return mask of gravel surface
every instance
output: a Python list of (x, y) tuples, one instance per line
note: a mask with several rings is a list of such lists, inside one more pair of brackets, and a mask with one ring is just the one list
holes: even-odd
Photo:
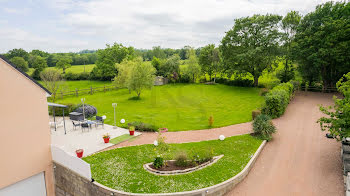
[(248, 196), (252, 195), (285, 196), (283, 195), (328, 196), (333, 196), (344, 195), (344, 190), (341, 159), (340, 154), (341, 144), (331, 139), (325, 137), (326, 133), (321, 131), (319, 125), (315, 122), (323, 115), (319, 110), (319, 104), (325, 105), (329, 105), (333, 103), (331, 94), (312, 93), (299, 93), (290, 104), (285, 114), (281, 118), (273, 120), (279, 131), (274, 135), (273, 141), (268, 142), (248, 176), (230, 192), (226, 196), (237, 195)]

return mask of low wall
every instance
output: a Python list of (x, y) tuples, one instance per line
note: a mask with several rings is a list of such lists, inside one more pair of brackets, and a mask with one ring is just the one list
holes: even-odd
[(72, 195), (77, 196), (112, 196), (110, 195), (119, 196), (168, 196), (172, 195), (177, 196), (202, 196), (206, 195), (211, 196), (221, 196), (228, 192), (236, 185), (244, 179), (254, 164), (267, 141), (263, 141), (262, 143), (251, 159), (245, 167), (240, 173), (233, 177), (219, 184), (209, 187), (197, 190), (191, 191), (171, 193), (149, 194), (145, 194), (129, 193), (115, 190), (102, 185), (96, 182), (91, 182), (91, 180), (81, 176), (75, 172), (62, 165), (58, 163), (54, 162), (55, 177), (56, 183), (56, 196), (68, 196)]

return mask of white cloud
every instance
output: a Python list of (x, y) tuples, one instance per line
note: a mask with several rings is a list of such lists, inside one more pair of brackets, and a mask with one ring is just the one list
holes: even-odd
[[(315, 6), (327, 0), (237, 0), (138, 0), (91, 0), (87, 1), (79, 0), (50, 0), (45, 2), (52, 11), (58, 14), (55, 21), (47, 19), (47, 23), (55, 24), (57, 29), (55, 34), (50, 35), (49, 40), (54, 40), (54, 42), (47, 42), (45, 48), (55, 50), (71, 50), (76, 51), (87, 48), (91, 49), (104, 47), (106, 43), (118, 42), (127, 45), (131, 45), (138, 48), (150, 48), (157, 45), (164, 47), (168, 47), (179, 48), (185, 45), (191, 45), (196, 47), (205, 45), (209, 43), (214, 43), (218, 44), (226, 31), (230, 29), (233, 25), (235, 18), (258, 14), (273, 13), (283, 15), (292, 10), (296, 10), (304, 14), (315, 9)], [(15, 37), (11, 36), (7, 42), (17, 44), (9, 45), (12, 48), (17, 47), (22, 44), (26, 47), (31, 47), (42, 44), (40, 36), (38, 39), (31, 39), (27, 36), (22, 41), (23, 43), (16, 42)], [(31, 29), (25, 29), (21, 30), (30, 32)]]

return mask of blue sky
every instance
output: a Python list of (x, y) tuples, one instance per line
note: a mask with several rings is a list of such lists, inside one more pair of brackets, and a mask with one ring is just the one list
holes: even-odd
[(105, 44), (117, 42), (127, 46), (133, 46), (137, 48), (151, 48), (155, 46), (178, 48), (188, 45), (199, 47), (211, 43), (218, 44), (226, 31), (232, 27), (236, 18), (257, 14), (273, 13), (283, 15), (292, 10), (296, 10), (303, 14), (313, 10), (315, 6), (326, 1), (320, 0), (175, 0), (171, 1), (166, 0), (72, 0), (0, 0), (1, 5), (0, 10), (0, 54), (14, 48), (22, 48), (26, 50), (39, 49), (51, 52), (75, 52), (85, 49), (93, 49), (104, 48)]

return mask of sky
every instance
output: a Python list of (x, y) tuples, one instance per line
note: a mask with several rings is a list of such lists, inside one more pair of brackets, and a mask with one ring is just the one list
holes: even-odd
[(22, 48), (28, 51), (38, 49), (50, 52), (77, 52), (84, 49), (95, 49), (104, 48), (106, 44), (121, 43), (126, 46), (149, 49), (156, 45), (165, 48), (181, 48), (186, 45), (200, 47), (211, 43), (219, 44), (226, 31), (230, 30), (234, 24), (234, 19), (259, 14), (269, 13), (283, 15), (292, 10), (298, 11), (303, 15), (315, 9), (316, 5), (326, 2), (325, 0), (21, 0), (0, 0), (0, 53), (4, 53), (14, 48)]

